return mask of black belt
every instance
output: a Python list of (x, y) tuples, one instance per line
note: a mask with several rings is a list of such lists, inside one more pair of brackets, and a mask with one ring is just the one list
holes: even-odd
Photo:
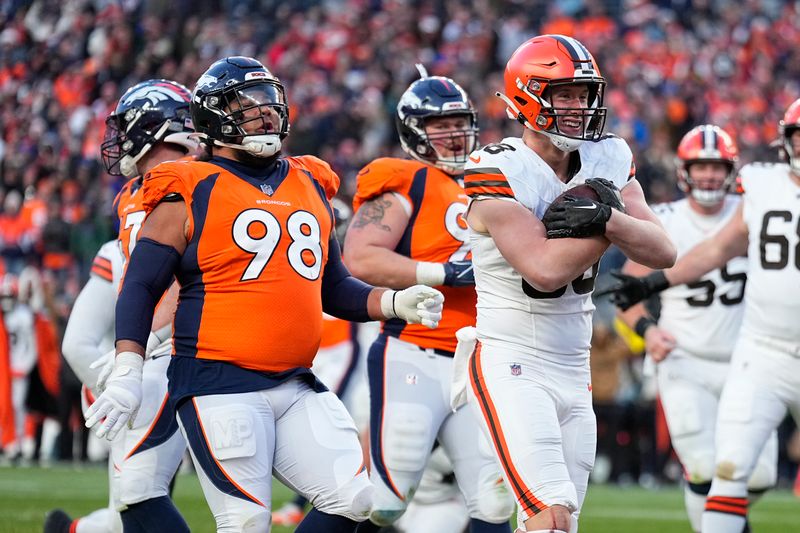
[(428, 353), (433, 352), (434, 354), (452, 358), (454, 358), (455, 354), (455, 352), (440, 349), (436, 348), (426, 348), (420, 347), (420, 349)]

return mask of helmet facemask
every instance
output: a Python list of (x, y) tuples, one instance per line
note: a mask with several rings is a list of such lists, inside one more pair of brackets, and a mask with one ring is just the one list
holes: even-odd
[(800, 154), (796, 154), (792, 142), (792, 136), (794, 132), (800, 130), (800, 126), (795, 124), (785, 125), (782, 122), (779, 127), (783, 143), (783, 147), (790, 166), (792, 170), (795, 174), (800, 174)]
[[(534, 118), (535, 126), (534, 130), (546, 135), (555, 146), (566, 153), (576, 150), (585, 140), (596, 141), (600, 139), (604, 129), (608, 109), (603, 106), (605, 82), (602, 78), (593, 78), (587, 81), (575, 79), (548, 81), (530, 79), (526, 85), (522, 84), (521, 80), (517, 80), (518, 86), (524, 93), (536, 101), (541, 107), (538, 115)], [(584, 85), (588, 88), (587, 107), (557, 107), (552, 104), (552, 95), (562, 86)], [(572, 133), (563, 130), (563, 124), (574, 120), (579, 131)]]
[[(461, 113), (430, 115), (424, 118), (411, 115), (406, 116), (399, 124), (401, 145), (410, 156), (424, 163), (432, 165), (451, 175), (462, 173), (469, 154), (478, 147), (478, 132), (474, 112), (459, 112)], [(436, 132), (428, 132), (429, 120), (442, 117), (465, 117), (468, 124), (464, 129)]]
[[(680, 163), (680, 177), (679, 186), (684, 193), (688, 194), (700, 205), (704, 207), (715, 207), (721, 203), (730, 190), (736, 176), (735, 164), (724, 160), (716, 159), (709, 159), (707, 160), (691, 160)], [(728, 170), (725, 178), (718, 187), (711, 189), (703, 189), (692, 179), (690, 169), (691, 166), (700, 163), (715, 163), (724, 165)]]
[(283, 87), (277, 81), (258, 79), (227, 88), (204, 95), (198, 104), (220, 117), (220, 139), (212, 138), (213, 144), (244, 151), (256, 157), (267, 158), (277, 154), (281, 148), (281, 141), (288, 133), (289, 128), (288, 113)]

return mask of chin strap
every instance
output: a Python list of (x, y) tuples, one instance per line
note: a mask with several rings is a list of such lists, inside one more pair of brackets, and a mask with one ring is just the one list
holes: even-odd
[(227, 143), (214, 139), (213, 140), (214, 145), (230, 148), (247, 152), (256, 157), (263, 158), (267, 158), (272, 156), (279, 152), (281, 148), (281, 140), (279, 135), (275, 134), (270, 134), (266, 135), (253, 135), (244, 137), (242, 144)]

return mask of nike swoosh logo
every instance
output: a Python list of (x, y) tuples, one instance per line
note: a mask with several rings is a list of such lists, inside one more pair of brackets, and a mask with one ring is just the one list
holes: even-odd
[(594, 205), (586, 205), (584, 206), (573, 206), (576, 208), (583, 209), (587, 209), (591, 210), (596, 209), (596, 206)]
[(481, 159), (481, 156), (474, 157), (470, 155), (469, 158), (473, 163), (480, 163)]

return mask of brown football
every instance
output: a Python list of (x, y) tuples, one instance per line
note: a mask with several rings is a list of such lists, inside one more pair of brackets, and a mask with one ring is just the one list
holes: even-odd
[(552, 201), (551, 206), (560, 203), (567, 194), (578, 198), (588, 198), (597, 201), (601, 200), (600, 199), (599, 195), (589, 186), (585, 184), (581, 184), (567, 190)]

